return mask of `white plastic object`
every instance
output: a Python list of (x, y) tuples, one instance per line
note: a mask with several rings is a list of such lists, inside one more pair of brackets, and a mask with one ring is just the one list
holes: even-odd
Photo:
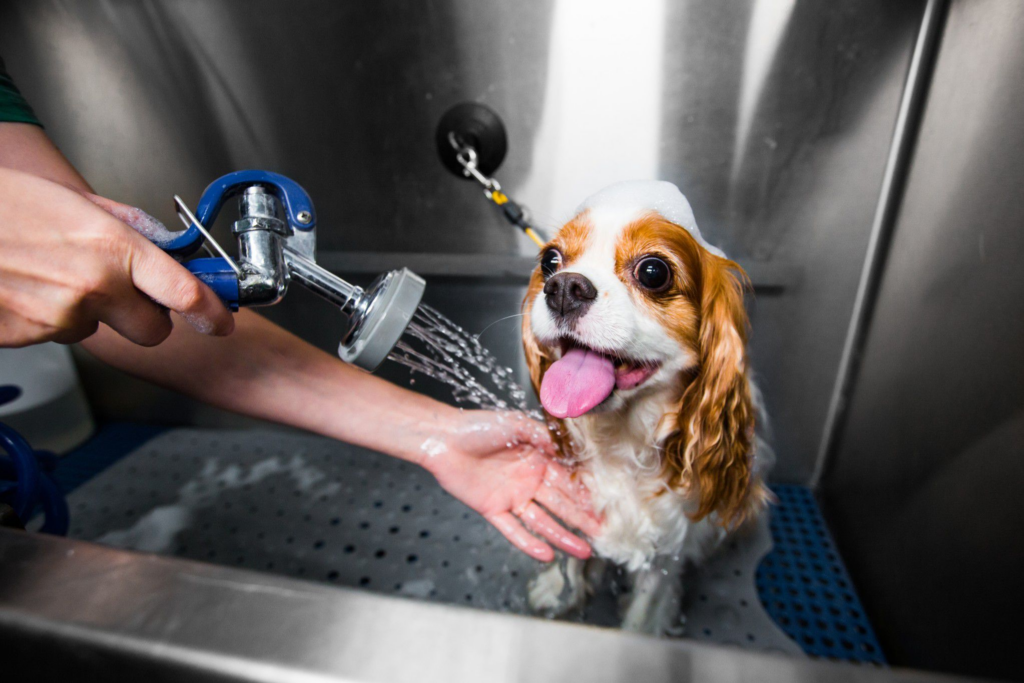
[(94, 432), (94, 423), (68, 347), (53, 343), (47, 343), (16, 349), (0, 348), (0, 385), (17, 385), (22, 391), (21, 397), (0, 407), (0, 421), (19, 431), (33, 448), (63, 454), (84, 442)]

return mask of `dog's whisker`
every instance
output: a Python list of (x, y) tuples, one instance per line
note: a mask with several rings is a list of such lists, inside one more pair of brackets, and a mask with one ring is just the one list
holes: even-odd
[(456, 403), (469, 402), (483, 408), (502, 410), (517, 410), (534, 419), (541, 417), (537, 411), (528, 408), (526, 391), (515, 381), (515, 371), (500, 364), (493, 354), (479, 343), (479, 336), (471, 334), (428, 305), (420, 304), (402, 339), (388, 358), (418, 373), (449, 386)]
[(478, 333), (475, 335), (475, 339), (479, 341), (483, 333), (495, 325), (506, 320), (524, 317), (525, 315), (524, 313), (520, 313), (500, 318), (489, 324)]

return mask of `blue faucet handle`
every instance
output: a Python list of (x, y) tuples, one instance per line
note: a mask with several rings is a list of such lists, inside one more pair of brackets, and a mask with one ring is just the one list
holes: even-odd
[[(305, 232), (314, 229), (316, 224), (316, 213), (311, 199), (306, 191), (292, 179), (277, 173), (254, 169), (229, 173), (213, 181), (204, 191), (196, 210), (196, 217), (203, 226), (211, 227), (226, 200), (242, 192), (247, 187), (258, 184), (263, 186), (284, 204), (288, 225), (294, 230)], [(177, 257), (186, 257), (195, 254), (203, 245), (204, 237), (200, 229), (193, 223), (186, 230), (176, 233), (174, 238), (159, 245), (166, 252)]]
[(284, 204), (288, 224), (293, 230), (304, 231), (312, 230), (316, 223), (316, 216), (312, 201), (307, 192), (295, 181), (283, 175), (263, 170), (243, 170), (227, 174), (213, 181), (204, 191), (196, 210), (196, 217), (205, 226), (212, 225), (225, 201), (229, 198), (242, 192), (246, 188), (253, 185), (262, 185)]

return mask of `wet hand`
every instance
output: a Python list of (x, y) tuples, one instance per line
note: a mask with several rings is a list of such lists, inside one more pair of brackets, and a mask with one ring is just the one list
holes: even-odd
[(97, 198), (92, 201), (75, 191), (42, 178), (6, 169), (0, 171), (0, 347), (13, 347), (48, 341), (74, 343), (91, 336), (102, 322), (137, 345), (152, 346), (165, 340), (173, 328), (167, 309), (175, 311), (200, 331), (218, 335), (231, 333), (234, 323), (231, 315), (213, 292), (173, 259), (125, 223), (138, 215), (160, 224), (136, 209)]
[(549, 543), (578, 558), (585, 559), (592, 554), (589, 545), (553, 518), (552, 514), (589, 536), (597, 535), (601, 523), (591, 510), (588, 491), (581, 484), (574, 482), (566, 468), (555, 461), (556, 451), (545, 425), (518, 414), (486, 411), (461, 411), (434, 435), (427, 437), (422, 444), (422, 463), (448, 492), (479, 513), (492, 524), (511, 542), (530, 556), (541, 561), (554, 560), (554, 551)]

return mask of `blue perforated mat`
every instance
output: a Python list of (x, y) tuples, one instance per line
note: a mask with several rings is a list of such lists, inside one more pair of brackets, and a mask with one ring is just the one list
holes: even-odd
[(779, 501), (772, 511), (770, 527), (775, 547), (764, 558), (756, 573), (756, 586), (764, 607), (779, 626), (811, 656), (883, 665), (885, 658), (843, 563), (828, 531), (814, 496), (807, 487), (793, 485), (777, 485), (772, 487)]
[(92, 437), (85, 443), (61, 458), (54, 472), (54, 478), (61, 491), (66, 495), (94, 477), (133, 451), (148, 440), (168, 429), (167, 427), (124, 422), (112, 422), (100, 426)]

